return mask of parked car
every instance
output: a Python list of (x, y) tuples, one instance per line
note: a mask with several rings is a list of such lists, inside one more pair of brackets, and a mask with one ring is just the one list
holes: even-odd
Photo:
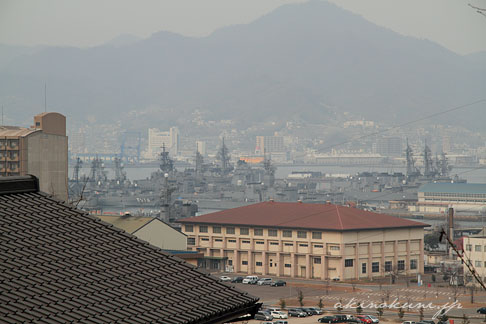
[(275, 320), (275, 318), (282, 319), (287, 319), (288, 317), (289, 316), (285, 313), (281, 311), (271, 311), (271, 314)]
[(402, 322), (402, 324), (416, 324), (416, 322), (412, 321), (406, 321)]
[(288, 321), (280, 320), (276, 320), (278, 321), (274, 321), (273, 324), (288, 324)]
[(357, 318), (363, 323), (367, 324), (371, 324), (373, 323), (372, 319), (371, 319), (364, 315), (358, 315)]
[(267, 311), (271, 312), (276, 311), (281, 311), (281, 309), (276, 307), (265, 307), (264, 310)]
[(286, 282), (282, 280), (275, 280), (277, 281), (273, 281), (271, 284), (271, 286), (286, 286)]
[(371, 315), (363, 315), (367, 318), (372, 320), (372, 323), (377, 324), (375, 323), (379, 323), (379, 319), (375, 316)]
[(243, 284), (256, 284), (258, 280), (258, 276), (246, 276), (242, 281)]
[(362, 323), (360, 319), (359, 319), (353, 315), (343, 315), (347, 318), (345, 318), (346, 323)]
[(269, 313), (264, 312), (260, 311), (256, 313), (254, 319), (257, 320), (272, 321), (273, 319), (272, 315)]
[(319, 308), (313, 307), (308, 307), (308, 308), (313, 310), (314, 311), (316, 315), (320, 315), (324, 312)]
[(418, 324), (434, 324), (436, 323), (432, 320), (422, 320), (422, 321), (415, 323)]
[(334, 317), (336, 316), (325, 316), (318, 319), (319, 324), (320, 323), (338, 323), (336, 318)]
[(224, 282), (230, 282), (232, 279), (230, 277), (226, 276), (220, 276), (219, 279)]
[(243, 281), (243, 277), (239, 276), (235, 277), (230, 281), (233, 283), (241, 283)]
[(270, 285), (272, 281), (272, 279), (270, 278), (262, 278), (257, 281), (257, 285)]
[(477, 313), (482, 314), (486, 314), (486, 307), (482, 307), (478, 309), (477, 312)]
[(288, 316), (291, 317), (306, 317), (307, 315), (307, 313), (299, 309), (293, 308), (288, 310)]

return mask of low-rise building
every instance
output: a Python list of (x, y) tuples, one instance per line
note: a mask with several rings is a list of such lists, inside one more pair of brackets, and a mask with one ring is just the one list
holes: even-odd
[(361, 210), (354, 208), (328, 204), (283, 203), (270, 201), (180, 220), (183, 225), (183, 231), (188, 237), (188, 248), (204, 253), (208, 257), (227, 258), (227, 269), (240, 273), (322, 279), (353, 279), (381, 277), (392, 272), (409, 275), (423, 273), (424, 265), (424, 228), (427, 224)]
[[(465, 258), (470, 261), (470, 265), (474, 268), (476, 272), (483, 282), (486, 282), (486, 235), (482, 234), (463, 238), (463, 246)], [(471, 273), (464, 263), (463, 266), (465, 281), (464, 279), (466, 285), (472, 285), (479, 286), (479, 283), (472, 277)]]

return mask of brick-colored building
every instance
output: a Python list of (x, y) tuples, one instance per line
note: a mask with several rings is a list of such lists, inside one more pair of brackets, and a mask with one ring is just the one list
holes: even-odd
[(426, 224), (348, 207), (326, 204), (285, 203), (270, 201), (180, 220), (183, 225), (183, 231), (188, 237), (188, 247), (212, 257), (227, 258), (228, 269), (240, 273), (322, 279), (352, 279), (382, 277), (392, 271), (409, 275), (423, 273), (424, 263), (424, 239), (423, 229)]

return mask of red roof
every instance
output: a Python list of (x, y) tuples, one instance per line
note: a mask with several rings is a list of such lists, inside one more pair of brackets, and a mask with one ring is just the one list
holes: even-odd
[(294, 228), (317, 229), (337, 231), (381, 229), (388, 228), (426, 227), (430, 225), (422, 223), (395, 217), (389, 215), (370, 212), (350, 207), (328, 204), (311, 204), (287, 202), (274, 202), (270, 201), (221, 211), (200, 216), (192, 217), (179, 220), (179, 222), (186, 223), (196, 223), (219, 224), (253, 226)]

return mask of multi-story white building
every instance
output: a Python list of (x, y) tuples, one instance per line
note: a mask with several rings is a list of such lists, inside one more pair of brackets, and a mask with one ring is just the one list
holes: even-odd
[[(469, 259), (471, 264), (474, 268), (476, 272), (483, 282), (486, 282), (486, 235), (481, 234), (477, 235), (463, 238), (463, 247), (465, 256)], [(463, 266), (465, 281), (465, 285), (473, 285), (478, 286), (479, 284), (476, 280), (475, 281), (465, 263)]]
[(148, 143), (147, 158), (152, 159), (156, 159), (158, 155), (162, 150), (162, 148), (164, 145), (169, 152), (174, 155), (177, 155), (179, 151), (179, 131), (177, 127), (172, 127), (167, 131), (161, 131), (155, 128), (150, 128), (148, 131)]
[(188, 248), (201, 252), (207, 257), (226, 258), (228, 269), (240, 273), (322, 279), (353, 279), (381, 277), (390, 273), (411, 275), (423, 273), (424, 263), (424, 239), (423, 228), (429, 225), (422, 223), (347, 207), (327, 204), (283, 203), (270, 201), (180, 220), (183, 225), (183, 231), (188, 237)]

